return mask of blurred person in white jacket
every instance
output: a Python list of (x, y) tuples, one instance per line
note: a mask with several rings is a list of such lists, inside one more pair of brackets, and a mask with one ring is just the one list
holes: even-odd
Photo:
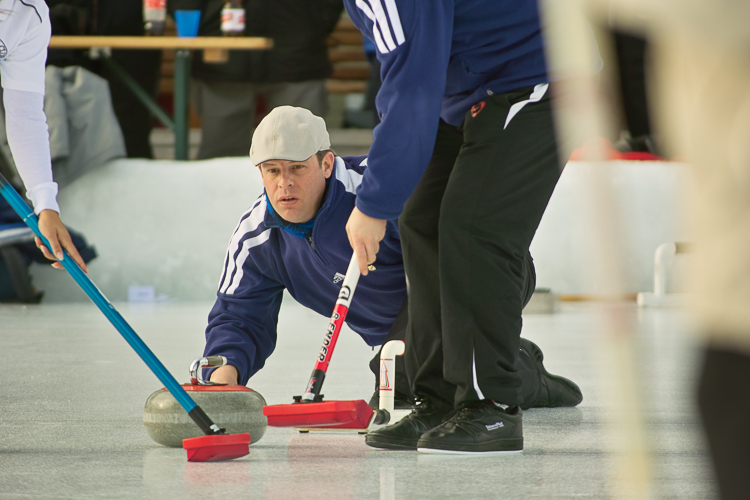
[[(85, 272), (86, 266), (73, 244), (70, 236), (59, 216), (60, 211), (56, 198), (58, 188), (52, 177), (48, 128), (43, 107), (45, 87), (45, 64), (51, 31), (48, 8), (43, 0), (0, 0), (0, 68), (8, 141), (16, 166), (39, 219), (40, 232), (50, 241), (51, 249), (47, 249), (37, 237), (36, 244), (50, 260), (62, 260), (64, 248)], [(54, 262), (52, 267), (63, 268), (59, 262)]]
[(654, 108), (656, 121), (672, 152), (686, 157), (693, 169), (694, 181), (690, 201), (690, 221), (695, 236), (693, 282), (696, 299), (693, 310), (704, 353), (703, 365), (699, 374), (697, 401), (722, 500), (750, 499), (750, 427), (749, 423), (750, 407), (750, 84), (750, 2), (705, 0), (665, 0), (658, 2), (643, 0), (612, 0), (622, 22), (644, 30), (655, 48), (653, 66), (659, 106)]
[(697, 300), (694, 306), (698, 327), (703, 339), (704, 361), (698, 385), (698, 405), (714, 468), (721, 498), (727, 500), (750, 498), (750, 424), (750, 261), (750, 84), (750, 31), (747, 27), (750, 11), (749, 2), (715, 2), (711, 0), (694, 0), (686, 4), (672, 0), (664, 3), (671, 8), (658, 18), (668, 30), (654, 29), (654, 37), (660, 45), (656, 68), (660, 77), (660, 95), (666, 100), (662, 116), (664, 128), (674, 139), (675, 150), (686, 156), (693, 167), (695, 182), (690, 204), (690, 219), (696, 234), (694, 282)]

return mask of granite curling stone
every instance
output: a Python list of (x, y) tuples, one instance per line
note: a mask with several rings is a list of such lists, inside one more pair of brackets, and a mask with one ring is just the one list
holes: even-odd
[[(250, 433), (251, 444), (260, 440), (265, 433), (267, 426), (267, 418), (261, 413), (266, 400), (257, 392), (244, 386), (229, 386), (219, 385), (209, 386), (184, 384), (183, 387), (212, 420), (229, 434)], [(158, 443), (170, 447), (183, 447), (183, 439), (205, 435), (191, 419), (169, 391), (163, 388), (150, 395), (145, 404), (143, 419), (149, 436)]]

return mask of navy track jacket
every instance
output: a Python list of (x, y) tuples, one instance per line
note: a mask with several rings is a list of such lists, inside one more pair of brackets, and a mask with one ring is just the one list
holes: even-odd
[[(355, 192), (360, 183), (367, 164), (366, 156), (354, 157), (336, 157), (331, 181), (313, 227), (312, 242), (292, 235), (280, 228), (267, 209), (267, 197), (263, 194), (242, 217), (230, 241), (214, 307), (209, 314), (204, 355), (224, 355), (239, 372), (239, 382), (244, 385), (252, 375), (262, 368), (276, 346), (278, 316), (285, 288), (301, 304), (327, 317), (331, 316), (352, 253), (345, 227), (355, 203)], [(360, 279), (345, 322), (371, 346), (382, 344), (406, 297), (406, 287), (397, 221), (387, 222), (386, 234), (374, 265), (376, 269)]]
[(357, 194), (357, 206), (364, 214), (381, 219), (395, 219), (422, 176), (432, 155), (439, 119), (456, 126), (462, 125), (465, 114), (472, 106), (490, 95), (547, 82), (547, 77), (537, 4), (537, 0), (344, 0), (345, 7), (357, 27), (377, 45), (376, 54), (381, 63), (382, 86), (375, 101), (382, 122), (374, 129), (374, 141), (369, 152), (369, 166)]

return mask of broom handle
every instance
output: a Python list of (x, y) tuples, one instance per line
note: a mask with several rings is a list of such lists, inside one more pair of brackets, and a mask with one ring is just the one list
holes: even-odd
[(301, 398), (301, 402), (314, 402), (320, 393), (338, 337), (348, 312), (351, 301), (360, 276), (358, 261), (355, 253), (353, 253), (326, 332), (322, 346), (306, 389)]
[[(185, 391), (124, 319), (104, 295), (63, 249), (64, 256), (60, 263), (107, 318), (170, 392), (204, 433), (208, 435), (223, 433)], [(15, 211), (49, 249), (53, 248), (39, 230), (37, 217), (31, 209), (4, 177), (0, 173), (0, 193), (5, 198)]]

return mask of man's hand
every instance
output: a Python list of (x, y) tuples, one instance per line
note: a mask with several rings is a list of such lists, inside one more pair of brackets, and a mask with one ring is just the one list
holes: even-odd
[(368, 274), (368, 265), (375, 262), (377, 253), (379, 249), (379, 242), (385, 237), (386, 220), (373, 218), (364, 214), (355, 207), (351, 214), (346, 226), (349, 241), (357, 257), (361, 274), (364, 276)]
[(35, 237), (36, 246), (40, 249), (46, 258), (55, 262), (51, 266), (57, 269), (63, 269), (63, 265), (56, 261), (63, 260), (63, 248), (67, 251), (68, 255), (75, 261), (84, 272), (88, 272), (87, 268), (79, 253), (73, 244), (70, 236), (66, 228), (60, 219), (58, 213), (52, 210), (43, 210), (38, 217), (40, 231), (47, 239), (52, 247), (51, 251), (42, 242), (41, 238)]
[(218, 368), (211, 373), (210, 380), (212, 382), (230, 385), (238, 385), (238, 371), (234, 366), (230, 365), (225, 365)]

